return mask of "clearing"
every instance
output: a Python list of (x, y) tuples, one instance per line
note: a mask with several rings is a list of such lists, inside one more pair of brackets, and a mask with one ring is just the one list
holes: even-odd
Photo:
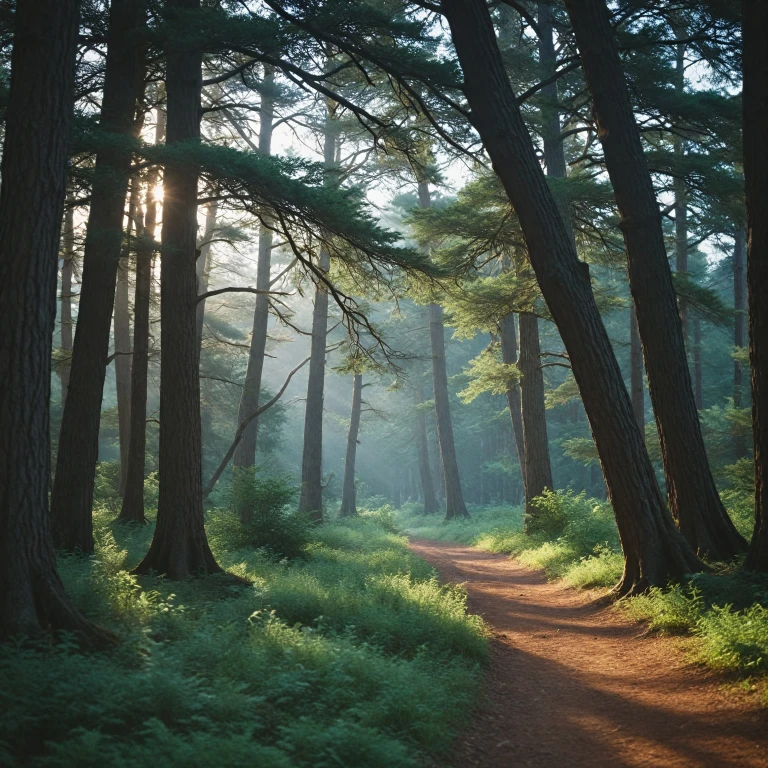
[(410, 548), (436, 568), (444, 580), (467, 585), (470, 611), (481, 615), (493, 630), (492, 659), (486, 682), (487, 702), (455, 744), (452, 766), (613, 766), (687, 766), (768, 766), (768, 713), (746, 692), (724, 689), (724, 678), (689, 662), (674, 639), (645, 634), (642, 627), (594, 600), (594, 595), (547, 581), (542, 572), (532, 571), (507, 557), (452, 543), (411, 539)]

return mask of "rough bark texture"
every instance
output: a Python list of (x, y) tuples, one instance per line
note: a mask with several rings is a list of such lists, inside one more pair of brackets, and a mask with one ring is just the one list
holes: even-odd
[(645, 434), (645, 411), (643, 365), (642, 346), (634, 306), (630, 306), (630, 387), (633, 411), (641, 434)]
[(483, 0), (442, 0), (441, 8), (450, 25), (453, 40), (464, 74), (465, 92), (471, 108), (472, 122), (483, 140), (494, 167), (518, 215), (538, 282), (565, 344), (591, 426), (615, 514), (625, 558), (624, 574), (616, 591), (620, 594), (637, 592), (653, 585), (663, 586), (671, 579), (701, 568), (699, 560), (674, 525), (662, 498), (647, 451), (633, 414), (631, 402), (593, 295), (586, 265), (580, 262), (544, 177), (503, 66), (489, 12)]
[(78, 4), (76, 0), (19, 0), (16, 7), (9, 97), (6, 114), (0, 197), (0, 241), (4, 250), (0, 265), (0, 436), (0, 594), (0, 640), (20, 634), (34, 635), (47, 630), (77, 630), (86, 643), (101, 643), (110, 636), (89, 624), (70, 603), (57, 572), (51, 535), (47, 492), (50, 469), (49, 413), (52, 340), (56, 314), (57, 262), (65, 192), (66, 171), (72, 118)]
[(519, 313), (520, 347), (519, 367), (521, 375), (522, 407), (522, 417), (524, 437), (525, 465), (525, 505), (526, 515), (535, 517), (537, 510), (531, 504), (532, 499), (541, 495), (545, 490), (553, 488), (547, 431), (543, 381), (538, 326), (538, 318), (530, 313)]
[[(524, 486), (525, 488), (525, 454), (524, 431), (522, 417), (522, 404), (520, 382), (516, 382), (507, 392), (507, 397), (514, 437), (516, 452), (519, 463)], [(499, 327), (502, 355), (502, 361), (506, 364), (518, 364), (518, 352), (517, 337), (515, 325), (514, 314), (510, 313), (502, 319)]]
[[(167, 166), (164, 171), (161, 270), (161, 365), (159, 470), (160, 480), (157, 525), (149, 551), (136, 569), (136, 573), (159, 572), (173, 579), (182, 579), (197, 573), (213, 573), (221, 570), (210, 550), (205, 533), (202, 496), (200, 397), (196, 336), (196, 256), (198, 171), (193, 168)], [(168, 53), (166, 73), (167, 105), (167, 144), (199, 139), (202, 51), (179, 48)], [(199, 9), (201, 0), (169, 0), (170, 7), (188, 10)]]
[(72, 206), (67, 206), (64, 218), (64, 229), (62, 234), (63, 248), (63, 255), (61, 273), (60, 326), (61, 332), (61, 351), (69, 358), (62, 362), (59, 369), (61, 389), (61, 404), (62, 412), (65, 406), (70, 376), (70, 360), (73, 338), (72, 301), (72, 286), (75, 246), (73, 211)]
[(755, 529), (744, 567), (751, 570), (768, 572), (768, 306), (764, 292), (768, 284), (768, 151), (766, 140), (768, 133), (768, 4), (760, 0), (743, 0), (743, 131), (748, 245), (747, 266), (752, 405), (755, 467)]
[(681, 324), (661, 224), (661, 217), (644, 154), (639, 131), (635, 122), (626, 82), (615, 45), (605, 0), (565, 0), (579, 47), (585, 76), (592, 96), (595, 116), (609, 174), (617, 201), (628, 258), (630, 285), (636, 308), (639, 330), (642, 339), (650, 392), (658, 427), (670, 508), (685, 538), (700, 555), (727, 560), (745, 549), (746, 544), (727, 515), (710, 472), (699, 422), (687, 361)]
[[(676, 176), (673, 181), (675, 226), (675, 271), (684, 274), (688, 273), (688, 235), (687, 212), (687, 190), (684, 178)], [(685, 43), (678, 43), (676, 47), (676, 58), (674, 74), (674, 87), (677, 94), (682, 95), (685, 87)], [(689, 324), (688, 311), (685, 301), (682, 297), (678, 302), (679, 313), (684, 341), (687, 346), (689, 336)], [(675, 135), (673, 145), (673, 152), (678, 161), (682, 161), (684, 154), (684, 143), (680, 135)], [(676, 39), (683, 39), (687, 36), (685, 29), (676, 27), (675, 32)]]
[(698, 410), (702, 410), (704, 406), (703, 399), (703, 386), (702, 353), (701, 318), (693, 316), (691, 323), (693, 330), (693, 374), (695, 403)]
[[(196, 278), (198, 295), (204, 294), (208, 291), (210, 268), (211, 241), (214, 236), (218, 211), (218, 201), (214, 200), (207, 206), (204, 231), (196, 262)], [(205, 315), (205, 309), (206, 301), (203, 299), (196, 304), (196, 344), (198, 360), (200, 356)]]
[[(735, 233), (735, 238), (733, 258), (734, 300), (735, 315), (734, 330), (734, 347), (741, 349), (747, 345), (746, 280), (746, 233), (743, 227), (738, 227)], [(733, 399), (735, 408), (742, 408), (744, 401), (744, 373), (742, 363), (734, 359), (734, 382)], [(734, 455), (737, 460), (747, 456), (747, 440), (745, 434), (738, 432), (733, 439)]]
[(355, 474), (355, 463), (362, 404), (362, 374), (355, 374), (353, 380), (353, 390), (350, 423), (348, 434), (341, 505), (339, 512), (339, 517), (349, 517), (357, 514), (356, 501)]
[[(328, 316), (328, 291), (322, 283), (318, 283), (315, 293), (304, 430), (301, 488), (298, 509), (316, 522), (323, 521), (322, 480), (322, 446), (325, 363)], [(327, 169), (331, 169), (335, 164), (336, 144), (332, 117), (327, 115), (324, 142), (324, 161)], [(321, 247), (318, 267), (325, 274), (330, 268), (330, 256), (325, 248)]]
[(430, 460), (426, 413), (423, 407), (424, 400), (422, 388), (420, 382), (416, 387), (417, 418), (415, 424), (419, 471), (424, 510), (424, 514), (434, 514), (438, 512), (438, 508), (433, 477)]
[[(117, 273), (121, 247), (124, 209), (131, 155), (121, 141), (97, 154), (83, 259), (83, 273), (67, 403), (63, 415), (52, 498), (54, 540), (57, 547), (89, 553), (93, 551), (92, 510), (94, 477), (98, 455), (99, 426)], [(106, 67), (100, 124), (102, 130), (128, 137), (133, 133), (137, 91), (142, 58), (136, 31), (144, 20), (144, 0), (114, 0), (111, 6), (107, 46)]]
[[(269, 320), (269, 296), (265, 293), (256, 295), (248, 363), (245, 380), (240, 402), (238, 419), (239, 423), (258, 408), (261, 388)], [(268, 68), (264, 80), (264, 89), (259, 111), (260, 118), (259, 145), (259, 152), (268, 156), (271, 152), (272, 124), (274, 117), (274, 71)], [(260, 231), (257, 272), (257, 290), (268, 291), (270, 287), (271, 273), (272, 230), (262, 226)], [(250, 423), (243, 436), (234, 457), (233, 467), (251, 467), (255, 464), (258, 429), (258, 417)]]
[[(150, 332), (150, 300), (151, 294), (153, 246), (159, 204), (153, 193), (159, 175), (156, 168), (151, 170), (147, 177), (145, 211), (143, 217), (137, 217), (137, 230), (142, 235), (142, 245), (136, 252), (136, 277), (134, 307), (134, 328), (131, 387), (130, 433), (125, 491), (119, 518), (121, 522), (145, 523), (144, 498), (148, 364)], [(158, 109), (155, 137), (155, 144), (162, 144), (165, 140), (165, 113)]]

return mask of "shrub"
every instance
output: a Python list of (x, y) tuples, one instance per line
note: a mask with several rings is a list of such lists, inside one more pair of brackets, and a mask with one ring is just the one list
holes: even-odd
[(274, 556), (292, 558), (302, 556), (308, 543), (312, 540), (312, 524), (309, 518), (287, 507), (295, 499), (298, 490), (289, 479), (283, 476), (259, 477), (254, 471), (237, 469), (229, 496), (229, 509), (216, 509), (210, 514), (207, 526), (210, 538), (219, 541), (219, 546), (226, 549), (256, 548), (265, 550)]

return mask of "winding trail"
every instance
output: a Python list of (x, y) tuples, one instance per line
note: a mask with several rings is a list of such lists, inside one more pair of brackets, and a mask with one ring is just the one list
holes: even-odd
[(486, 680), (487, 702), (455, 744), (451, 766), (493, 768), (527, 766), (547, 768), (649, 766), (653, 768), (715, 766), (768, 767), (768, 711), (760, 708), (754, 697), (740, 691), (724, 691), (724, 679), (687, 661), (676, 640), (644, 634), (643, 628), (595, 602), (592, 595), (546, 581), (543, 573), (528, 569), (508, 557), (450, 543), (411, 539), (411, 549), (436, 568), (444, 580), (467, 585), (470, 611), (483, 616), (493, 630), (491, 665)]

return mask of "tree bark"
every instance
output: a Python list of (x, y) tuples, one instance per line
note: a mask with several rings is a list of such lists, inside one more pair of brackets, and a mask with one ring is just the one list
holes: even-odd
[[(258, 408), (261, 388), (269, 320), (269, 297), (267, 293), (256, 295), (248, 363), (239, 408), (239, 422)], [(272, 127), (274, 116), (274, 96), (273, 92), (275, 79), (274, 70), (269, 66), (265, 73), (260, 109), (259, 152), (265, 156), (271, 153)], [(256, 288), (265, 292), (270, 290), (271, 271), (272, 230), (262, 225), (259, 236), (259, 244)], [(254, 419), (249, 425), (242, 438), (234, 457), (234, 467), (247, 468), (255, 465), (258, 430), (258, 419)]]
[[(685, 181), (681, 176), (675, 176), (673, 182), (675, 223), (675, 269), (678, 273), (687, 274), (689, 269), (688, 260), (687, 191)], [(685, 85), (685, 43), (677, 43), (676, 48), (676, 58), (674, 74), (674, 87), (677, 94), (682, 96)], [(678, 301), (679, 314), (681, 323), (684, 342), (687, 348), (689, 338), (689, 323), (688, 312), (685, 300), (681, 297)], [(684, 141), (679, 135), (675, 135), (673, 142), (673, 152), (677, 160), (682, 163), (684, 155)], [(683, 28), (675, 28), (675, 35), (677, 39), (685, 39), (686, 33)]]
[[(747, 345), (746, 280), (745, 258), (746, 254), (746, 233), (743, 227), (736, 228), (733, 258), (734, 298), (735, 319), (734, 328), (734, 346), (739, 350)], [(733, 400), (735, 408), (742, 408), (744, 400), (744, 375), (742, 363), (734, 359), (734, 379)], [(734, 456), (736, 460), (746, 457), (747, 453), (747, 442), (745, 433), (737, 432), (733, 437)]]
[(553, 487), (547, 431), (543, 379), (538, 328), (538, 320), (535, 315), (528, 313), (519, 313), (520, 349), (519, 367), (521, 375), (522, 409), (525, 461), (524, 467), (525, 477), (525, 511), (527, 516), (535, 517), (538, 511), (530, 504), (535, 497), (541, 496), (544, 491)]
[(743, 0), (743, 134), (747, 221), (747, 267), (751, 380), (755, 474), (755, 527), (744, 567), (749, 570), (768, 572), (768, 304), (765, 299), (765, 289), (768, 284), (768, 149), (765, 138), (768, 133), (768, 4), (759, 0)]
[[(507, 391), (507, 400), (511, 419), (516, 451), (524, 486), (525, 488), (525, 453), (524, 430), (522, 416), (522, 408), (521, 389), (518, 381)], [(518, 364), (518, 352), (517, 337), (515, 325), (514, 314), (510, 313), (503, 318), (499, 326), (502, 354), (502, 361), (506, 364)]]
[(418, 382), (416, 389), (417, 417), (415, 423), (418, 463), (424, 510), (424, 514), (434, 514), (438, 513), (438, 507), (429, 453), (429, 446), (426, 415), (423, 405), (424, 401), (422, 386)]
[[(61, 293), (60, 316), (61, 348), (65, 355), (71, 356), (73, 337), (72, 302), (72, 284), (75, 249), (75, 242), (73, 212), (73, 207), (68, 204), (64, 217), (64, 230), (62, 234), (63, 248), (63, 262), (61, 272)], [(71, 359), (68, 358), (60, 364), (61, 406), (62, 412), (65, 407), (70, 375)]]
[(489, 12), (483, 0), (442, 0), (441, 8), (448, 21), (464, 77), (464, 89), (471, 108), (471, 120), (480, 135), (520, 221), (535, 274), (567, 350), (601, 460), (606, 483), (615, 514), (625, 558), (624, 574), (615, 591), (619, 594), (637, 593), (651, 586), (661, 586), (703, 566), (669, 517), (632, 410), (631, 402), (593, 295), (587, 266), (580, 262), (564, 225), (556, 202), (549, 190), (503, 66)]
[[(325, 361), (328, 318), (328, 291), (319, 281), (315, 292), (305, 418), (302, 463), (302, 479), (298, 510), (307, 515), (315, 522), (323, 522), (322, 478), (322, 446)], [(326, 118), (324, 141), (324, 161), (326, 169), (330, 170), (335, 165), (336, 143), (332, 116), (330, 112)], [(325, 247), (321, 245), (318, 268), (325, 274), (330, 268), (330, 256)]]
[(702, 353), (701, 318), (694, 316), (691, 324), (693, 328), (693, 359), (694, 381), (694, 392), (696, 408), (699, 410), (703, 409), (703, 386)]
[(658, 427), (670, 508), (685, 538), (700, 555), (724, 561), (743, 551), (746, 545), (725, 511), (709, 468), (697, 412), (674, 289), (661, 226), (661, 217), (644, 154), (639, 131), (634, 118), (627, 85), (615, 45), (605, 0), (565, 0), (580, 51), (584, 72), (593, 100), (595, 118), (605, 155), (606, 166), (615, 192), (627, 251), (630, 283), (643, 345), (650, 392)]
[(645, 435), (645, 411), (643, 365), (642, 348), (634, 305), (630, 305), (630, 318), (630, 384), (633, 412), (641, 434)]
[(10, 88), (6, 113), (0, 194), (0, 241), (4, 247), (0, 267), (0, 437), (0, 590), (0, 639), (58, 629), (78, 632), (84, 644), (99, 645), (113, 637), (90, 624), (71, 604), (57, 572), (50, 527), (48, 484), (50, 472), (50, 439), (49, 430), (52, 339), (56, 316), (57, 262), (66, 184), (66, 169), (72, 120), (76, 45), (78, 30), (78, 2), (74, 0), (18, 0), (15, 12), (15, 34), (11, 62)]
[[(141, 247), (137, 249), (136, 262), (136, 279), (134, 305), (134, 336), (133, 343), (129, 442), (126, 481), (119, 521), (143, 524), (146, 522), (144, 504), (148, 367), (150, 328), (150, 299), (151, 295), (153, 247), (159, 205), (154, 191), (159, 175), (156, 166), (148, 174), (146, 183), (145, 212), (143, 217), (137, 220), (136, 231), (141, 233)], [(162, 144), (165, 140), (165, 112), (158, 108), (155, 135), (155, 144)]]
[[(156, 571), (173, 579), (183, 579), (197, 573), (212, 573), (221, 571), (209, 548), (204, 526), (202, 488), (200, 398), (196, 334), (196, 253), (198, 172), (196, 168), (167, 166), (164, 171), (161, 270), (161, 358), (159, 470), (160, 480), (157, 524), (149, 552), (134, 571), (140, 574)], [(167, 108), (167, 145), (200, 139), (200, 108), (202, 51), (180, 46), (168, 52), (166, 70)], [(192, 11), (200, 9), (200, 0), (167, 0), (171, 8)]]
[(355, 374), (353, 380), (353, 392), (351, 413), (346, 452), (341, 506), (339, 512), (339, 517), (350, 517), (357, 515), (356, 500), (355, 475), (355, 463), (361, 414), (362, 394), (362, 374)]
[[(98, 457), (100, 417), (118, 265), (121, 249), (124, 208), (132, 153), (125, 143), (118, 141), (97, 154), (83, 259), (83, 273), (68, 395), (62, 421), (52, 499), (54, 542), (60, 548), (93, 553), (92, 509), (94, 477)], [(105, 77), (100, 125), (107, 132), (129, 137), (133, 134), (136, 102), (142, 57), (137, 31), (144, 23), (144, 0), (113, 0), (110, 11)]]
[[(116, 395), (118, 415), (120, 459), (120, 475), (119, 492), (122, 498), (124, 493), (127, 475), (130, 426), (131, 373), (131, 353), (129, 287), (129, 248), (126, 249), (119, 262), (114, 307), (114, 330)], [(126, 230), (126, 236), (129, 243), (134, 228), (138, 209), (138, 197), (139, 191), (138, 180), (134, 178), (131, 183), (128, 224)]]

